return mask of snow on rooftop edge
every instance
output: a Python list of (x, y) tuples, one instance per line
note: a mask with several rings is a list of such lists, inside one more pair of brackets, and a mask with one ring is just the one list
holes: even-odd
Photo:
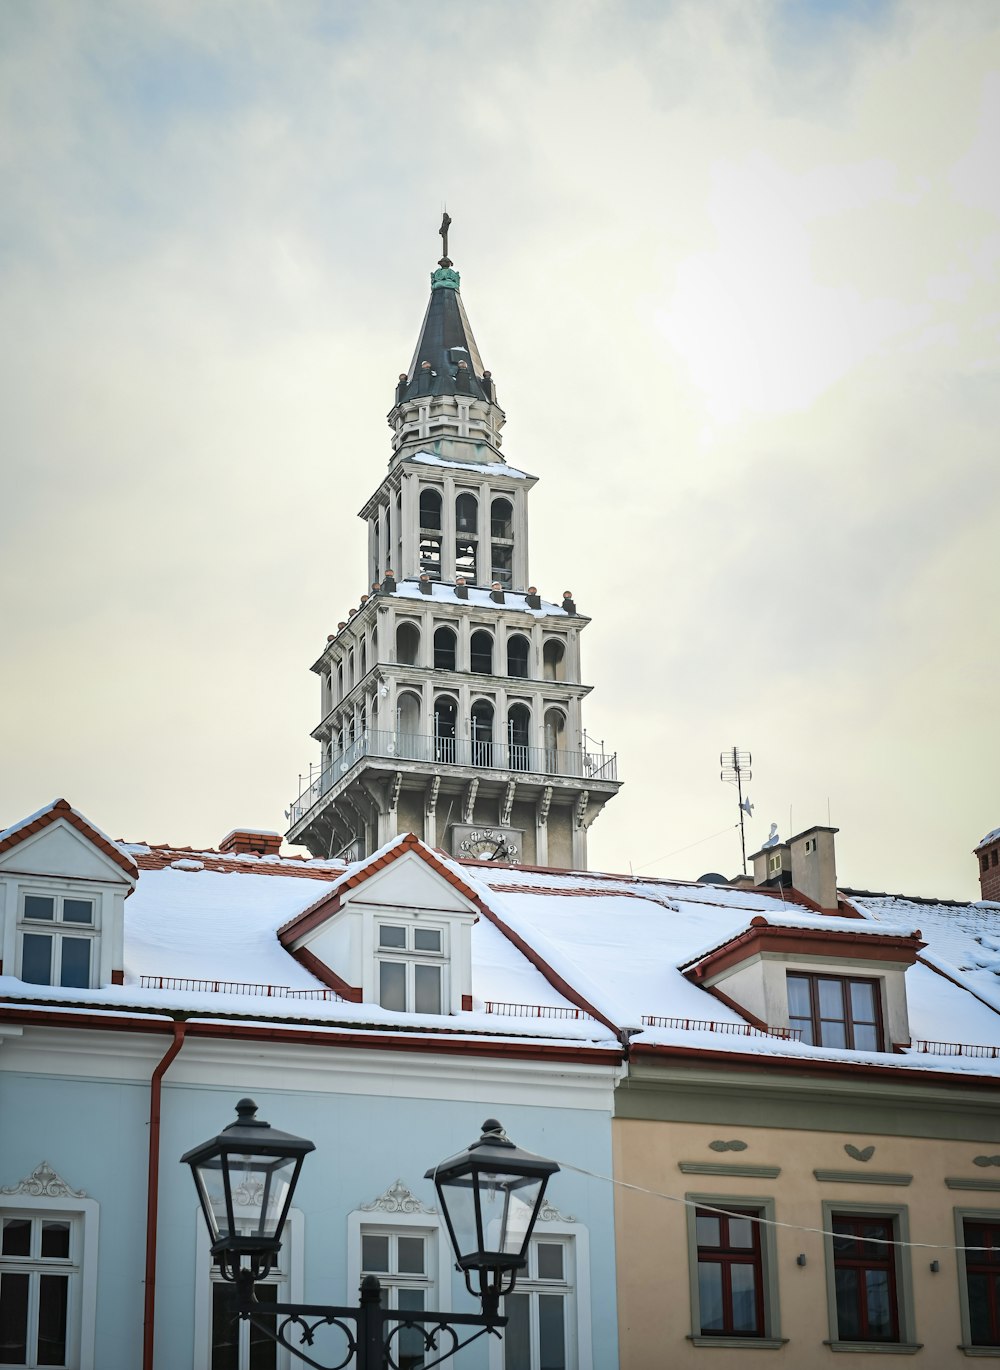
[(508, 465), (506, 461), (474, 463), (444, 458), (432, 453), (421, 451), (403, 458), (407, 461), (418, 462), (422, 464), (454, 469), (468, 470), (480, 473), (495, 471), (519, 479), (533, 479), (530, 474)]

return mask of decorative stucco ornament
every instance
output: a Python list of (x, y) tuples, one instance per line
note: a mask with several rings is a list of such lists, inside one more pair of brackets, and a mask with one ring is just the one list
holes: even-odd
[(714, 1151), (719, 1152), (732, 1151), (739, 1152), (747, 1149), (747, 1143), (739, 1139), (725, 1140), (714, 1140), (709, 1143), (709, 1148)]
[(545, 1199), (539, 1212), (536, 1222), (554, 1222), (571, 1224), (579, 1221), (575, 1216), (565, 1214)]
[(875, 1150), (874, 1144), (861, 1149), (849, 1143), (844, 1145), (844, 1149), (847, 1155), (853, 1159), (860, 1162), (868, 1162), (874, 1154)]
[(981, 1155), (974, 1157), (973, 1163), (978, 1167), (1000, 1166), (1000, 1155), (995, 1154), (993, 1155)]
[(460, 273), (452, 267), (439, 267), (431, 273), (431, 290), (445, 288), (460, 291)]
[(46, 1160), (42, 1160), (32, 1173), (20, 1181), (17, 1185), (0, 1187), (0, 1195), (26, 1195), (32, 1197), (57, 1198), (86, 1198), (86, 1191), (76, 1190), (68, 1185)]
[(426, 1205), (413, 1194), (399, 1178), (385, 1192), (372, 1201), (360, 1204), (359, 1209), (366, 1212), (379, 1211), (390, 1213), (417, 1214), (436, 1214), (437, 1208)]

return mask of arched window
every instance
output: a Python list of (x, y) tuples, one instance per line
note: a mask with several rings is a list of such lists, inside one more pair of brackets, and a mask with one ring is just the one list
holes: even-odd
[(348, 691), (352, 689), (356, 680), (355, 671), (355, 657), (353, 648), (349, 651), (347, 660), (346, 681)]
[(499, 583), (502, 588), (507, 589), (513, 587), (513, 531), (512, 526), (513, 508), (509, 500), (502, 498), (497, 498), (492, 501), (491, 512), (491, 581)]
[(423, 489), (420, 494), (419, 503), (420, 525), (421, 529), (440, 531), (442, 526), (441, 517), (442, 500), (439, 492), (433, 489)]
[(470, 644), (470, 663), (472, 672), (483, 674), (493, 674), (493, 639), (489, 631), (479, 630), (472, 633)]
[(342, 662), (338, 662), (337, 667), (337, 702), (344, 697), (344, 675)]
[(544, 717), (545, 771), (551, 773), (565, 773), (565, 734), (566, 722), (564, 714), (559, 709), (548, 709)]
[(449, 627), (442, 626), (435, 630), (433, 642), (434, 652), (434, 669), (454, 671), (456, 667), (456, 652), (457, 640), (455, 631)]
[(457, 706), (455, 700), (447, 696), (438, 696), (434, 703), (434, 759), (439, 762), (452, 763), (456, 760), (456, 736)]
[(413, 665), (417, 664), (420, 642), (420, 633), (418, 627), (412, 623), (402, 622), (397, 625), (396, 634), (396, 659), (398, 664)]
[(460, 493), (456, 499), (456, 532), (477, 536), (478, 532), (478, 502), (475, 495), (468, 493)]
[(565, 679), (565, 645), (560, 639), (550, 638), (543, 643), (543, 675), (546, 680), (561, 681)]
[(372, 532), (373, 562), (375, 579), (380, 579), (381, 575), (380, 538), (379, 517), (377, 512), (371, 521)]
[(363, 679), (367, 673), (367, 642), (364, 636), (361, 640), (359, 652), (359, 679)]
[(491, 512), (491, 536), (496, 539), (512, 540), (512, 529), (513, 507), (510, 501), (504, 498), (496, 498), (492, 501)]
[(507, 639), (507, 674), (514, 677), (527, 678), (529, 674), (528, 666), (530, 645), (528, 639), (522, 635), (516, 634)]
[(404, 691), (397, 695), (396, 724), (396, 754), (402, 757), (419, 758), (421, 703), (419, 697), (413, 693)]
[(492, 704), (485, 700), (479, 700), (473, 704), (471, 712), (472, 761), (473, 766), (491, 767), (495, 764), (493, 735), (494, 719), (494, 710)]
[(508, 763), (511, 769), (522, 771), (530, 770), (530, 738), (531, 718), (529, 709), (524, 704), (513, 704), (508, 711)]

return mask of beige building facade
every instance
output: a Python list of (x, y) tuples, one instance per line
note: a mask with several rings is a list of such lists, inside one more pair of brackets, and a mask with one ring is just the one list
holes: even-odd
[[(978, 1254), (957, 1248), (991, 1243), (1000, 1237), (1000, 1166), (996, 1078), (896, 1080), (891, 1069), (789, 1070), (786, 1062), (726, 1067), (648, 1048), (636, 1050), (616, 1095), (613, 1141), (617, 1181), (616, 1213), (621, 1365), (623, 1370), (750, 1365), (761, 1368), (829, 1366), (832, 1353), (850, 1352), (853, 1366), (883, 1366), (885, 1354), (907, 1354), (926, 1367), (959, 1366), (969, 1357), (1000, 1357), (1000, 1345), (973, 1344), (969, 1280), (1000, 1282), (1000, 1252), (982, 1258), (993, 1274), (979, 1275)], [(973, 1290), (973, 1313), (982, 1339), (984, 1306)]]

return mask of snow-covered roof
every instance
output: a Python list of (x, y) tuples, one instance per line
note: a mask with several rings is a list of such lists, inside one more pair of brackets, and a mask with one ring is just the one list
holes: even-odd
[(0, 852), (9, 849), (49, 825), (62, 819), (91, 841), (129, 875), (135, 877), (135, 862), (126, 845), (111, 838), (64, 798), (57, 798), (42, 808), (0, 831)]
[(568, 616), (562, 606), (541, 599), (541, 607), (536, 609), (528, 605), (525, 592), (504, 590), (504, 605), (500, 606), (492, 599), (490, 590), (480, 587), (466, 586), (467, 594), (460, 600), (453, 585), (432, 581), (430, 596), (420, 590), (418, 580), (400, 580), (392, 594), (397, 597), (427, 601), (479, 605), (494, 610), (504, 607), (528, 613), (537, 619), (555, 615), (565, 620)]
[(472, 471), (482, 475), (497, 474), (517, 479), (533, 480), (538, 479), (509, 465), (504, 461), (475, 463), (448, 459), (425, 451), (421, 451), (404, 458), (408, 462), (413, 462), (423, 465)]
[(1000, 838), (1000, 828), (997, 828), (987, 833), (979, 842), (974, 850), (978, 852), (979, 850)]

